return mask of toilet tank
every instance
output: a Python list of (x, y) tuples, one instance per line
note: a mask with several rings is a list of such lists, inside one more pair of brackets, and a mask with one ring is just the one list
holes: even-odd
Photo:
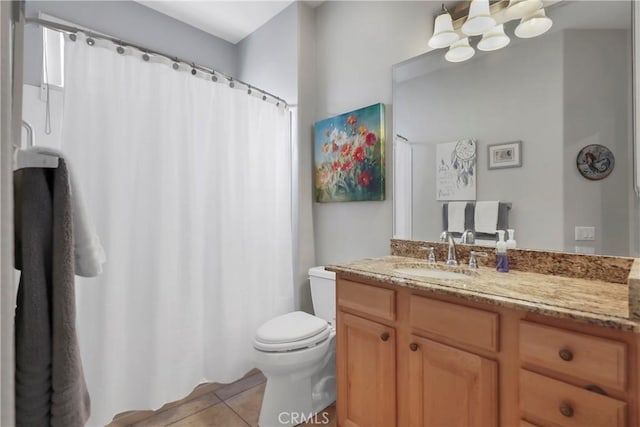
[(335, 273), (325, 270), (323, 266), (309, 268), (309, 273), (311, 293), (314, 311), (316, 316), (325, 320), (335, 326), (336, 310), (336, 298)]

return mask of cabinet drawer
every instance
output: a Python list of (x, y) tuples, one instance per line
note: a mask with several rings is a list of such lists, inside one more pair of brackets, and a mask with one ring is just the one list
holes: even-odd
[(499, 314), (495, 313), (413, 295), (410, 298), (410, 326), (464, 343), (479, 348), (497, 352), (499, 348), (498, 341)]
[(596, 385), (622, 391), (626, 390), (627, 376), (626, 367), (627, 353), (626, 344), (624, 343), (533, 323), (521, 321), (520, 326), (520, 356), (522, 361), (531, 365), (548, 369), (580, 379)]
[(523, 417), (536, 424), (572, 427), (596, 426), (611, 427), (624, 427), (626, 423), (626, 403), (612, 398), (588, 391), (584, 389), (525, 370), (520, 370), (520, 404)]
[(346, 280), (339, 280), (337, 289), (338, 301), (338, 305), (361, 313), (368, 314), (379, 318), (393, 321), (396, 317), (395, 305), (395, 291), (388, 289), (363, 284)]

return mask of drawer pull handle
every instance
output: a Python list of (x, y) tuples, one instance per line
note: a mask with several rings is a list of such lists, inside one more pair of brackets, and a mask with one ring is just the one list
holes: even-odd
[(563, 349), (559, 351), (559, 356), (562, 360), (567, 361), (567, 362), (572, 360), (573, 358), (573, 354), (571, 350), (567, 349)]
[(562, 404), (559, 409), (561, 414), (566, 417), (573, 417), (574, 413), (574, 409), (568, 404)]
[(411, 343), (409, 346), (410, 350), (414, 352), (418, 350), (419, 345), (415, 343)]
[(591, 384), (591, 385), (584, 386), (586, 390), (597, 393), (603, 395), (608, 396), (608, 394), (600, 387), (596, 385)]
[(388, 341), (388, 340), (390, 336), (391, 335), (387, 332), (383, 332), (385, 333), (382, 333), (380, 337), (382, 341)]

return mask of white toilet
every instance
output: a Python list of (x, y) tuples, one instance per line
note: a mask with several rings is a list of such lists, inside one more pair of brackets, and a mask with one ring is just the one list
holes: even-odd
[(259, 427), (292, 426), (305, 422), (334, 402), (336, 392), (335, 369), (335, 273), (324, 270), (324, 267), (314, 267), (309, 270), (312, 298), (315, 316), (299, 311), (293, 312), (271, 319), (258, 328), (253, 342), (255, 366), (262, 371), (267, 380), (259, 421)]

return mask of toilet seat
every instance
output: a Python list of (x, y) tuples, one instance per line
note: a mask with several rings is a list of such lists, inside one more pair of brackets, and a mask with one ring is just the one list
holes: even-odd
[(324, 320), (301, 311), (297, 311), (279, 316), (265, 323), (257, 330), (256, 335), (253, 341), (254, 348), (267, 352), (283, 352), (292, 351), (314, 346), (329, 338), (332, 329), (330, 325)]

